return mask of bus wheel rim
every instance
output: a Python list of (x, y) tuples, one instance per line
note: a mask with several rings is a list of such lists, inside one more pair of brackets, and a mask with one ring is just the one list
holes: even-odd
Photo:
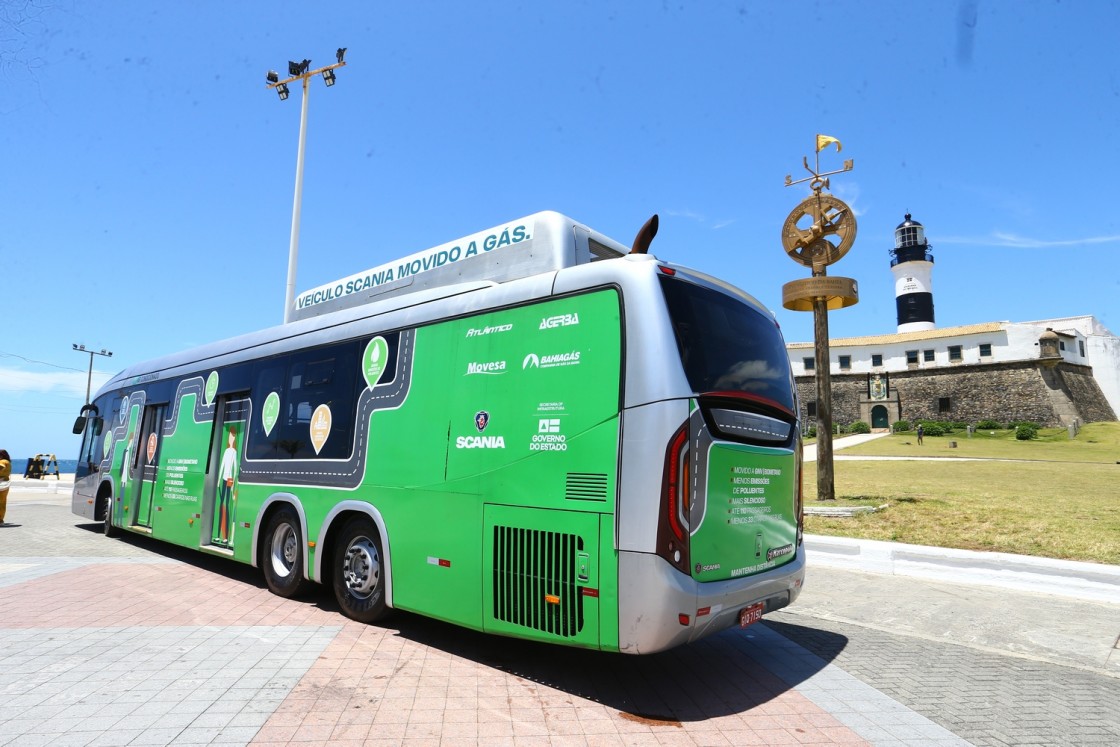
[(294, 568), (298, 552), (298, 545), (295, 532), (290, 525), (285, 524), (273, 536), (271, 557), (274, 570), (281, 576), (287, 576)]
[(344, 558), (342, 571), (347, 590), (357, 598), (366, 599), (375, 591), (379, 583), (380, 571), (380, 565), (378, 553), (376, 547), (368, 537), (362, 537), (354, 540), (348, 547)]

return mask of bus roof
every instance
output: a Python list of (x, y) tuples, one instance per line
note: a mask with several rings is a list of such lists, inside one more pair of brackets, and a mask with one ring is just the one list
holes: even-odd
[(295, 321), (391, 297), (436, 287), (475, 281), (502, 282), (627, 254), (626, 247), (557, 212), (544, 211), (442, 244), (305, 291), (297, 296), (291, 319)]

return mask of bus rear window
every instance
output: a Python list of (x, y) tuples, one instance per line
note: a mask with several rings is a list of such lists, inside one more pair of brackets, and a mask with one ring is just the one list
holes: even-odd
[(732, 296), (677, 278), (661, 276), (660, 280), (674, 329), (678, 348), (687, 379), (694, 392), (739, 391), (768, 399), (791, 412), (796, 412), (788, 355), (780, 332), (772, 319)]

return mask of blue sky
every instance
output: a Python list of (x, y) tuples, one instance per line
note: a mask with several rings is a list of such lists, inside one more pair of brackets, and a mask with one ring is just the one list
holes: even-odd
[(829, 315), (832, 336), (891, 333), (896, 327), (888, 250), (906, 211), (925, 225), (936, 260), (932, 279), (938, 326), (1090, 314), (1120, 333), (1120, 220), (1116, 207), (1120, 120), (1120, 67), (1112, 51), (1120, 6), (1113, 2), (656, 2), (489, 2), (175, 3), (0, 0), (0, 320), (0, 446), (19, 458), (42, 450), (73, 458), (79, 445), (68, 429), (84, 398), (89, 357), (71, 351), (72, 342), (115, 352), (94, 362), (94, 385), (131, 363), (281, 322), (283, 311), (300, 105), (298, 90), (284, 103), (265, 86), (264, 73), (305, 57), (316, 67), (333, 62), (335, 48), (347, 46), (347, 63), (331, 90), (315, 79), (311, 88), (297, 291), (544, 209), (561, 211), (626, 244), (653, 212), (662, 218), (653, 254), (727, 278), (774, 309), (790, 342), (812, 339), (812, 315), (781, 309), (781, 285), (807, 275), (780, 247), (780, 226), (809, 188), (784, 186), (785, 174), (798, 174), (818, 132), (840, 138), (844, 152), (821, 155), (824, 169), (854, 158), (855, 170), (832, 178), (832, 191), (856, 210), (859, 236), (848, 255), (828, 271), (859, 280), (861, 303)]

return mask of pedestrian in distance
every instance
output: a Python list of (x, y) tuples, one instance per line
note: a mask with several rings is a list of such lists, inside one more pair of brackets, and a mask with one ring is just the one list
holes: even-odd
[(923, 444), (924, 429), (921, 423), (919, 423), (916, 430), (917, 442), (918, 446)]
[(6, 511), (6, 505), (10, 484), (9, 480), (11, 472), (11, 458), (6, 450), (0, 449), (0, 527), (4, 527), (8, 526), (5, 519)]

